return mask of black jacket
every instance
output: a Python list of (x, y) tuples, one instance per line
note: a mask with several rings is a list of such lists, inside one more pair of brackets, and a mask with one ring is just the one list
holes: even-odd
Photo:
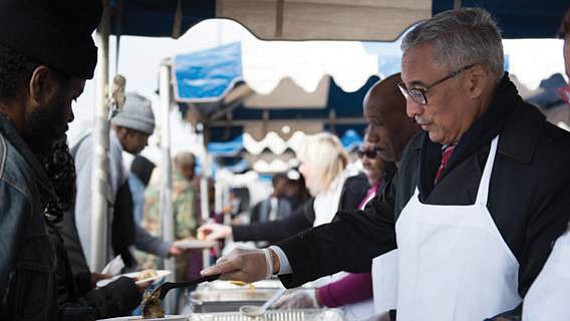
[[(313, 206), (314, 198), (311, 198), (290, 215), (282, 219), (271, 222), (254, 223), (247, 225), (232, 225), (233, 237), (235, 241), (268, 241), (272, 243), (282, 240), (312, 227), (315, 217)], [(339, 210), (357, 208), (360, 202), (365, 196), (369, 186), (366, 176), (362, 175), (353, 176), (346, 179), (342, 189), (339, 204)]]
[(566, 228), (570, 211), (570, 172), (566, 169), (570, 161), (570, 134), (545, 121), (545, 117), (534, 107), (523, 102), (512, 84), (505, 75), (489, 108), (462, 137), (439, 183), (434, 187), (432, 182), (439, 160), (429, 152), (440, 148), (429, 141), (426, 133), (418, 134), (406, 148), (396, 176), (380, 196), (376, 197), (366, 208), (363, 216), (361, 211), (344, 211), (337, 214), (339, 220), (293, 237), (277, 244), (287, 253), (294, 274), (281, 277), (287, 287), (294, 287), (322, 276), (331, 274), (382, 254), (396, 248), (395, 233), (395, 222), (419, 183), (421, 201), (428, 204), (469, 205), (474, 203), (483, 168), (489, 152), (490, 142), (497, 133), (501, 134), (491, 182), (488, 208), (502, 236), (519, 262), (519, 294), (523, 296), (541, 269), (551, 251), (553, 242)]
[[(250, 223), (259, 223), (271, 221), (269, 219), (271, 211), (271, 201), (272, 197), (269, 197), (257, 203), (250, 211)], [(277, 198), (277, 213), (275, 220), (284, 218), (290, 216), (292, 212), (292, 208), (291, 203), (288, 199), (284, 197)]]
[(136, 284), (132, 279), (124, 277), (118, 279), (101, 288), (94, 289), (91, 283), (91, 276), (89, 272), (73, 275), (66, 250), (62, 238), (55, 227), (49, 227), (49, 233), (56, 249), (56, 274), (57, 296), (60, 313), (60, 320), (65, 321), (81, 321), (130, 315), (133, 309), (137, 307), (141, 301), (142, 296)]

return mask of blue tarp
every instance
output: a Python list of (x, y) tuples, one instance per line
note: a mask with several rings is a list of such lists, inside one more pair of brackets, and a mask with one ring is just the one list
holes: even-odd
[(243, 142), (243, 135), (239, 135), (232, 140), (227, 142), (211, 142), (207, 144), (207, 152), (215, 157), (227, 157), (236, 156), (242, 150), (244, 145)]
[(177, 55), (174, 60), (173, 71), (175, 82), (175, 99), (180, 102), (209, 102), (221, 100), (226, 93), (239, 81), (243, 78), (241, 48), (241, 44), (238, 42), (210, 49), (182, 55)]

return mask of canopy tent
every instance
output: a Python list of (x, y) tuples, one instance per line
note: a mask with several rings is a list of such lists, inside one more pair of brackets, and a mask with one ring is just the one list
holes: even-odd
[[(290, 97), (296, 97), (298, 101), (309, 96), (315, 97), (315, 93), (325, 93), (328, 83), (323, 83), (323, 75), (329, 74), (344, 91), (351, 92), (363, 86), (371, 75), (388, 76), (400, 70), (400, 55), (399, 42), (369, 44), (358, 42), (332, 43), (328, 42), (309, 42), (297, 43), (247, 41), (241, 43), (237, 42), (204, 50), (176, 55), (173, 60), (174, 97), (176, 101), (194, 103), (220, 102), (239, 81), (244, 81), (257, 95), (246, 98), (246, 105), (253, 107), (292, 107)], [(323, 102), (303, 100), (296, 105), (304, 108), (311, 106), (321, 107)]]
[[(277, 132), (283, 139), (288, 139), (297, 131), (313, 134), (324, 131), (329, 131), (341, 136), (349, 129), (354, 129), (362, 134), (366, 125), (362, 110), (362, 103), (364, 96), (368, 90), (379, 78), (375, 76), (371, 76), (360, 89), (352, 93), (343, 91), (330, 76), (324, 76), (320, 82), (322, 88), (311, 93), (305, 92), (297, 88), (286, 94), (281, 92), (281, 84), (274, 91), (266, 96), (275, 97), (274, 101), (262, 95), (252, 94), (247, 98), (238, 100), (228, 105), (222, 101), (215, 105), (198, 103), (194, 104), (183, 104), (179, 107), (184, 111), (186, 118), (198, 119), (208, 127), (208, 141), (230, 141), (245, 132), (257, 140), (261, 140), (270, 132)], [(248, 103), (257, 99), (261, 101), (271, 101), (278, 105), (249, 105)], [(311, 101), (316, 104), (303, 106), (298, 103)], [(195, 115), (188, 116), (191, 109)], [(239, 87), (230, 90), (230, 94)], [(242, 88), (248, 84), (240, 84)], [(290, 84), (289, 80), (284, 82), (286, 84)]]
[[(257, 140), (247, 133), (241, 134), (232, 140), (225, 142), (212, 142), (208, 143), (207, 148), (208, 153), (214, 157), (233, 157), (238, 155), (243, 151), (253, 155), (258, 155), (267, 150), (276, 155), (280, 155), (290, 150), (296, 153), (298, 151), (307, 135), (298, 131), (293, 134), (290, 139), (286, 140), (280, 137), (277, 133), (273, 132), (268, 133), (262, 140)], [(354, 130), (347, 130), (340, 138), (341, 144), (346, 151), (351, 151), (363, 144), (363, 138)]]
[[(246, 131), (259, 140), (272, 131), (279, 132), (287, 139), (288, 134), (281, 131), (284, 126), (290, 127), (287, 132), (291, 134), (298, 130), (313, 134), (327, 129), (340, 135), (352, 126), (361, 131), (366, 125), (362, 115), (362, 100), (369, 87), (379, 78), (373, 75), (388, 75), (399, 70), (400, 61), (398, 43), (384, 43), (371, 49), (363, 43), (355, 42), (343, 46), (339, 45), (323, 50), (311, 50), (290, 47), (288, 43), (273, 44), (268, 48), (265, 43), (247, 44), (234, 43), (197, 52), (178, 55), (173, 59), (172, 70), (174, 99), (182, 104), (181, 108), (187, 118), (208, 124), (212, 141), (227, 141)], [(288, 53), (288, 57), (284, 58), (270, 54), (260, 54), (265, 53)], [(223, 128), (226, 135), (221, 135), (215, 128)], [(262, 60), (260, 56), (273, 58)], [(353, 93), (343, 89), (348, 87)], [(380, 56), (374, 52), (382, 52)]]
[[(406, 0), (397, 2), (385, 0), (356, 0), (352, 1), (330, 0), (221, 0), (214, 1), (163, 0), (104, 0), (109, 9), (98, 32), (99, 52), (99, 61), (96, 79), (97, 89), (97, 130), (98, 134), (97, 147), (99, 151), (94, 160), (95, 166), (102, 164), (108, 147), (105, 143), (108, 138), (108, 99), (110, 92), (108, 81), (108, 34), (178, 38), (193, 25), (205, 19), (220, 17), (238, 20), (259, 37), (264, 39), (301, 40), (318, 39), (383, 41), (396, 39), (401, 32), (414, 23), (443, 10), (464, 6), (480, 6), (488, 9), (496, 18), (506, 38), (543, 37), (553, 37), (561, 17), (569, 4), (565, 0), (505, 0), (501, 1), (485, 0)], [(160, 82), (161, 108), (164, 112), (162, 123), (161, 141), (165, 160), (162, 170), (164, 177), (170, 177), (170, 163), (168, 111), (170, 107), (169, 64), (165, 62), (160, 71)], [(97, 175), (93, 181), (93, 190), (101, 197), (93, 202), (95, 219), (101, 218), (99, 226), (107, 227), (104, 198), (105, 175), (106, 167), (102, 166), (93, 170)], [(170, 183), (167, 179), (161, 192), (161, 214), (171, 211), (169, 200)], [(92, 269), (99, 270), (105, 263), (95, 251)], [(91, 243), (102, 248), (106, 238), (104, 233), (94, 234), (98, 239)], [(236, 92), (235, 102), (241, 102), (248, 91)], [(231, 109), (233, 98), (228, 93), (222, 101)], [(172, 225), (168, 214), (163, 216), (165, 226)], [(204, 196), (202, 210), (207, 209), (207, 198)], [(109, 26), (105, 22), (108, 13), (110, 20)], [(164, 235), (172, 235), (172, 231), (165, 231)]]
[[(225, 142), (212, 142), (207, 145), (207, 151), (214, 158), (213, 169), (213, 176), (216, 177), (216, 174), (222, 167), (230, 172), (239, 173), (252, 169), (259, 173), (275, 173), (288, 171), (298, 165), (295, 157), (308, 135), (302, 132), (297, 131), (286, 141), (273, 131), (260, 140), (255, 140), (249, 133), (244, 133), (229, 141)], [(348, 152), (354, 151), (363, 144), (363, 138), (355, 130), (349, 129), (339, 138), (344, 149)]]
[(401, 1), (377, 0), (355, 0), (351, 1), (337, 0), (212, 0), (205, 1), (171, 0), (111, 0), (112, 34), (144, 36), (178, 37), (195, 24), (203, 20), (213, 18), (226, 18), (238, 21), (261, 39), (284, 40), (305, 40), (309, 39), (391, 41), (397, 38), (400, 33), (414, 23), (448, 9), (474, 6), (486, 8), (495, 16), (499, 23), (505, 38), (553, 38), (562, 15), (569, 5), (566, 0), (435, 0), (407, 0)]

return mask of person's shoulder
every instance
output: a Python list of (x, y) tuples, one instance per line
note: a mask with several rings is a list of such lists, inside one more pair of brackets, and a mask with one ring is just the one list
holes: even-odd
[(32, 186), (33, 178), (32, 171), (31, 169), (23, 157), (18, 151), (4, 136), (0, 134), (0, 181), (4, 184), (6, 184), (27, 197), (31, 197), (31, 192), (28, 186)]
[(363, 173), (359, 173), (356, 175), (350, 176), (346, 179), (344, 184), (346, 189), (347, 186), (348, 187), (355, 185), (368, 185), (368, 180), (365, 174)]
[(570, 159), (570, 133), (563, 129), (547, 121), (545, 116), (535, 107), (529, 104), (522, 103), (506, 125), (501, 136), (501, 141), (499, 144), (499, 150), (504, 154), (512, 157), (524, 163), (528, 163), (537, 158), (551, 158), (551, 160)]
[(420, 157), (421, 150), (423, 146), (427, 133), (423, 131), (419, 131), (418, 133), (414, 134), (403, 150), (401, 159), (400, 161), (399, 170), (407, 167), (411, 166), (411, 168), (415, 168), (418, 161), (419, 161)]

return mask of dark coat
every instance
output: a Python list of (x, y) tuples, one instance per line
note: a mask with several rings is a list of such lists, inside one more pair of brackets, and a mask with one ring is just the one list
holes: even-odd
[[(250, 211), (250, 223), (258, 223), (265, 222), (269, 221), (269, 218), (271, 210), (271, 196), (257, 203)], [(292, 209), (291, 202), (287, 198), (281, 197), (277, 199), (277, 212), (276, 219), (282, 219), (291, 215)]]
[(98, 319), (130, 315), (133, 309), (137, 307), (141, 301), (142, 297), (138, 287), (132, 279), (125, 277), (120, 278), (101, 288), (94, 289), (91, 283), (91, 273), (87, 272), (75, 275), (72, 272), (66, 249), (64, 246), (63, 239), (59, 233), (57, 228), (53, 227), (48, 230), (55, 247), (57, 260), (56, 269), (57, 299), (60, 311), (60, 319), (63, 321), (77, 321)]
[[(232, 225), (233, 237), (235, 241), (268, 241), (272, 243), (282, 240), (312, 227), (315, 217), (313, 206), (314, 198), (311, 198), (290, 215), (282, 219), (271, 222), (254, 223), (247, 225)], [(360, 202), (365, 196), (369, 186), (366, 176), (362, 175), (358, 175), (347, 178), (342, 188), (339, 204), (339, 210), (346, 209), (353, 209), (357, 208)]]
[(502, 236), (520, 264), (519, 273), (519, 294), (523, 296), (541, 269), (551, 251), (553, 242), (566, 229), (570, 212), (570, 172), (567, 168), (570, 163), (570, 134), (547, 122), (542, 114), (534, 107), (523, 102), (512, 83), (505, 76), (490, 107), (462, 137), (450, 162), (439, 183), (434, 187), (432, 182), (438, 162), (429, 162), (428, 151), (434, 148), (425, 133), (418, 134), (410, 143), (405, 151), (396, 176), (380, 196), (376, 197), (366, 208), (364, 214), (360, 211), (345, 211), (337, 214), (338, 221), (288, 239), (278, 244), (286, 253), (294, 274), (281, 277), (287, 287), (294, 287), (322, 276), (331, 274), (387, 252), (396, 248), (395, 222), (419, 183), (421, 201), (428, 204), (467, 205), (474, 203), (485, 162), (489, 152), (491, 140), (497, 133), (501, 134), (491, 182), (488, 208)]

